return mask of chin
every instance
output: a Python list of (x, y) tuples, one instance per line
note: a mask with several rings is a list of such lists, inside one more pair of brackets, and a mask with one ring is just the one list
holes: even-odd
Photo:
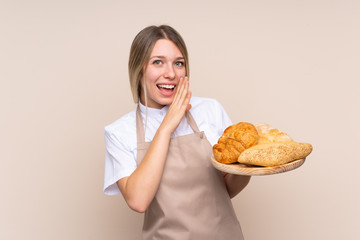
[(166, 105), (170, 105), (173, 101), (173, 99), (169, 100), (165, 100), (160, 102), (160, 104), (165, 106)]
[(175, 97), (170, 97), (172, 98), (160, 98), (157, 102), (161, 105), (165, 105), (163, 106), (168, 105), (169, 105), (173, 102), (174, 98)]

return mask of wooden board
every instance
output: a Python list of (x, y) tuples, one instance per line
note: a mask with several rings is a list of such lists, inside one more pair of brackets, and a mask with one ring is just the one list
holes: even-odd
[(250, 166), (243, 164), (238, 163), (228, 164), (223, 164), (216, 161), (214, 156), (212, 154), (211, 160), (214, 167), (220, 171), (233, 174), (240, 175), (254, 176), (267, 175), (276, 174), (293, 170), (299, 167), (305, 162), (305, 158), (293, 161), (286, 164), (281, 165), (272, 167)]

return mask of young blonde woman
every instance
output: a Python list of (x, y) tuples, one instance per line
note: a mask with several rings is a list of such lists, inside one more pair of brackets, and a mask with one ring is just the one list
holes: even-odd
[(211, 162), (212, 147), (217, 141), (226, 127), (232, 124), (224, 109), (215, 99), (192, 97), (189, 88), (189, 66), (187, 49), (180, 34), (170, 26), (149, 26), (139, 32), (135, 38), (130, 49), (129, 66), (130, 85), (137, 108), (105, 127), (106, 148), (104, 193), (111, 195), (121, 193), (130, 208), (138, 212), (145, 212), (142, 239), (214, 240), (227, 239), (243, 239), (241, 228), (236, 216), (230, 199), (240, 192), (249, 183), (250, 177), (227, 174), (223, 174), (212, 167)]

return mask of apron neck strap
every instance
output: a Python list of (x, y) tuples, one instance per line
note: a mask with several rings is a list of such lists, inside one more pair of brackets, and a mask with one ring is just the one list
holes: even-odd
[(190, 112), (191, 111), (187, 111), (185, 114), (186, 119), (188, 123), (191, 127), (195, 133), (200, 132), (197, 125)]
[(137, 132), (137, 142), (145, 142), (145, 136), (144, 127), (143, 123), (140, 108), (138, 104), (136, 112), (136, 124)]
[[(136, 118), (137, 134), (137, 138), (138, 142), (140, 141), (145, 142), (145, 134), (143, 122), (139, 105), (137, 107), (136, 114)], [(197, 125), (190, 112), (191, 111), (187, 111), (185, 114), (186, 119), (188, 123), (195, 133), (200, 132)]]

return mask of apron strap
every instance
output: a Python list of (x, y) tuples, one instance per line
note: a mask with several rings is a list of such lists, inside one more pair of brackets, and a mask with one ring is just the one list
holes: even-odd
[[(137, 135), (137, 141), (140, 142), (145, 142), (145, 133), (142, 118), (140, 108), (138, 104), (136, 112), (136, 117)], [(200, 132), (196, 123), (189, 110), (185, 114), (186, 119), (188, 123), (195, 133)]]
[(143, 123), (140, 108), (138, 104), (136, 112), (136, 116), (137, 136), (137, 142), (145, 142), (145, 135)]
[(195, 133), (200, 132), (196, 123), (190, 112), (191, 111), (187, 111), (185, 114), (186, 119), (188, 123), (191, 127)]

